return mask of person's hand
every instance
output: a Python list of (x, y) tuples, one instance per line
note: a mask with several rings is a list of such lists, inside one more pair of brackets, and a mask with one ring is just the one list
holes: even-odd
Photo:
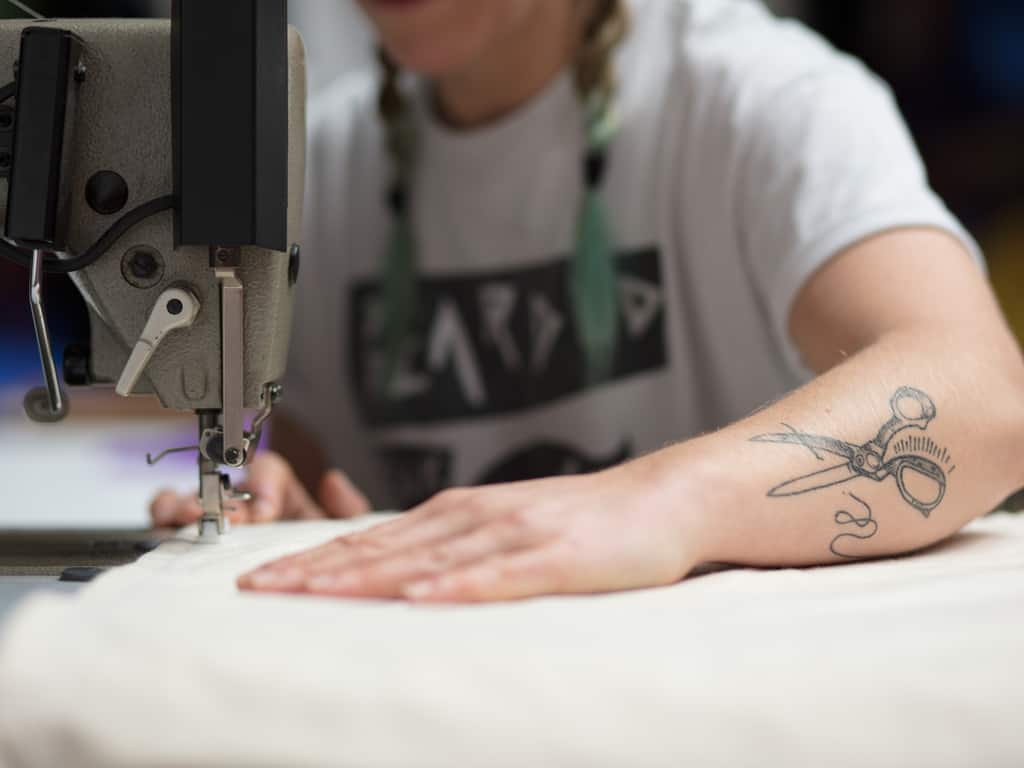
[[(281, 455), (271, 452), (257, 454), (248, 467), (246, 481), (239, 486), (239, 490), (248, 491), (253, 497), (250, 502), (236, 501), (228, 502), (232, 508), (224, 513), (233, 524), (264, 523), (284, 519), (349, 518), (368, 513), (370, 508), (366, 498), (340, 470), (330, 470), (322, 476), (316, 500), (312, 499), (296, 476), (288, 462)], [(198, 521), (202, 513), (197, 497), (180, 495), (172, 490), (163, 490), (152, 500), (149, 512), (155, 525), (162, 527), (184, 526)]]
[(239, 578), (238, 587), (247, 590), (302, 593), (355, 598), (404, 598), (419, 602), (472, 602), (516, 599), (545, 594), (592, 593), (665, 585), (681, 580), (700, 560), (702, 531), (687, 510), (693, 503), (679, 483), (656, 480), (641, 460), (601, 473), (443, 492), (399, 519), (362, 532), (342, 537), (314, 549), (277, 560)]

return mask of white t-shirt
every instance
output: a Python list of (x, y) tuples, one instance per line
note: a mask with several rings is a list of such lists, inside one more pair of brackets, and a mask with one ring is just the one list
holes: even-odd
[(973, 242), (928, 186), (924, 169), (886, 85), (797, 23), (777, 20), (753, 0), (632, 0), (633, 30), (617, 55), (620, 123), (602, 188), (617, 246), (621, 307), (620, 350), (611, 381), (587, 388), (566, 283), (582, 189), (583, 136), (580, 105), (567, 73), (513, 115), (481, 129), (458, 133), (437, 121), (422, 88), (412, 96), (421, 160), (411, 190), (419, 264), (420, 329), (398, 381), (403, 396), (386, 404), (372, 390), (369, 371), (380, 320), (376, 298), (393, 219), (385, 201), (391, 167), (376, 109), (377, 82), (370, 73), (343, 79), (312, 108), (307, 223), (284, 407), (321, 441), (332, 463), (344, 468), (378, 506), (409, 506), (441, 488), (594, 470), (725, 425), (808, 379), (787, 330), (789, 310), (802, 284), (832, 256), (865, 237), (900, 226), (932, 226), (953, 232), (977, 255)]

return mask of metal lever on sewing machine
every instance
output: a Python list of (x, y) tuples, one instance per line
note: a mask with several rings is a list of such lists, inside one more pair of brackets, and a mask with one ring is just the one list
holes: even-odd
[(33, 253), (29, 299), (39, 354), (46, 384), (45, 388), (34, 388), (27, 393), (24, 400), (25, 412), (30, 419), (37, 422), (57, 422), (66, 417), (68, 410), (66, 394), (56, 368), (49, 332), (45, 316), (42, 291), (42, 280), (44, 253), (36, 249)]
[(7, 177), (6, 210), (3, 231), (5, 240), (32, 252), (29, 300), (46, 387), (32, 389), (23, 400), (27, 416), (37, 422), (61, 421), (68, 413), (67, 398), (57, 371), (43, 305), (42, 282), (47, 255), (66, 251), (70, 207), (66, 201), (71, 197), (66, 188), (70, 165), (69, 157), (74, 131), (78, 86), (85, 81), (86, 70), (82, 61), (82, 43), (74, 34), (53, 26), (28, 26), (21, 32), (14, 94), (13, 129), (4, 153), (7, 157), (1, 176)]
[(199, 302), (191, 292), (183, 288), (178, 287), (168, 289), (161, 294), (153, 308), (140, 337), (136, 343), (116, 386), (117, 395), (126, 396), (131, 394), (149, 361), (160, 343), (167, 334), (175, 330), (189, 327), (193, 324), (200, 308)]

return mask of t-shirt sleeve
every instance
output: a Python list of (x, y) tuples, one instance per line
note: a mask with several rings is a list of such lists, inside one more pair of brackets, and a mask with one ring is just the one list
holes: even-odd
[(835, 255), (865, 238), (899, 227), (935, 227), (954, 235), (982, 263), (977, 244), (929, 186), (925, 168), (888, 86), (859, 62), (839, 53), (801, 25), (771, 19), (766, 12), (743, 8), (733, 21), (739, 28), (722, 35), (744, 52), (716, 51), (714, 41), (707, 47), (705, 63), (714, 73), (715, 124), (728, 191), (726, 198), (742, 258), (762, 304), (778, 347), (792, 372), (806, 377), (807, 372), (788, 330), (790, 311), (799, 291), (811, 275)]

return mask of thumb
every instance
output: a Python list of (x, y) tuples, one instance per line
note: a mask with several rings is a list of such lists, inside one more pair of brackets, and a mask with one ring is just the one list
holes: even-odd
[(352, 518), (367, 514), (370, 510), (370, 504), (365, 495), (360, 492), (344, 473), (336, 469), (332, 469), (325, 473), (320, 483), (319, 492), (319, 497), (321, 505), (328, 517), (337, 518)]

